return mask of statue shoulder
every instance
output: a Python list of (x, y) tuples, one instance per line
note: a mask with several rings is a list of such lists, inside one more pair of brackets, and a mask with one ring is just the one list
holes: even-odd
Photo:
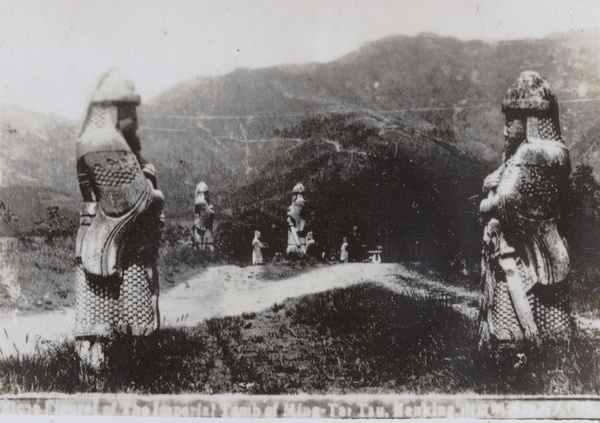
[(113, 128), (84, 133), (78, 139), (76, 149), (78, 159), (89, 153), (107, 151), (131, 151), (129, 146), (121, 134)]
[(570, 167), (570, 160), (568, 148), (562, 142), (550, 141), (543, 141), (541, 142), (527, 142), (521, 145), (512, 160), (517, 163), (521, 164), (537, 166), (549, 166)]
[(498, 210), (504, 222), (520, 222), (524, 219), (533, 219), (537, 221), (553, 218), (560, 213), (561, 202), (570, 169), (570, 163), (568, 150), (562, 143), (550, 141), (523, 143), (507, 163), (507, 169), (498, 188)]

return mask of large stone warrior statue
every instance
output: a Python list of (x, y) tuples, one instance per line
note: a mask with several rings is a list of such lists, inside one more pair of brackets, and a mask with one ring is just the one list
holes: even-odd
[(158, 278), (156, 267), (162, 222), (163, 194), (157, 189), (153, 166), (145, 161), (140, 154), (141, 146), (136, 134), (137, 126), (136, 106), (140, 103), (140, 96), (135, 93), (132, 81), (124, 77), (115, 69), (102, 76), (90, 102), (77, 144), (77, 172), (83, 200), (76, 249), (77, 263), (76, 325), (75, 333), (82, 358), (98, 365), (102, 358), (103, 341), (114, 332), (131, 333), (135, 335), (149, 334), (159, 326), (158, 301)]
[(556, 227), (570, 172), (569, 154), (561, 136), (557, 99), (549, 83), (537, 73), (529, 71), (522, 73), (516, 82), (508, 91), (501, 107), (507, 120), (504, 132), (506, 143), (501, 166), (484, 180), (484, 198), (479, 207), (485, 223), (482, 268), (482, 285), (484, 296), (481, 313), (481, 328), (482, 342), (492, 340), (501, 344), (569, 335), (569, 328), (567, 278), (569, 271), (569, 258), (565, 243)]
[(304, 194), (305, 188), (300, 182), (294, 186), (292, 193), (293, 195), (292, 203), (287, 212), (288, 234), (288, 240), (286, 254), (295, 253), (302, 255), (306, 255), (306, 233), (305, 229), (306, 223), (301, 216), (301, 211), (305, 204)]
[(195, 217), (193, 230), (194, 238), (194, 243), (197, 248), (201, 250), (214, 251), (213, 227), (214, 217), (214, 211), (209, 198), (209, 190), (207, 184), (204, 182), (200, 182), (197, 186), (195, 192), (195, 203), (194, 207), (195, 213)]

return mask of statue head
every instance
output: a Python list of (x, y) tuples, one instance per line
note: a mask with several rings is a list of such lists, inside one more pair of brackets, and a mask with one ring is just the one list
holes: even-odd
[(128, 104), (136, 106), (140, 104), (141, 100), (140, 95), (136, 93), (133, 82), (131, 79), (122, 74), (120, 70), (113, 68), (106, 72), (100, 79), (92, 96), (91, 103), (107, 103), (120, 104), (118, 103)]
[(200, 202), (204, 201), (208, 204), (210, 204), (209, 197), (209, 189), (207, 184), (203, 181), (196, 186), (195, 193), (195, 203), (197, 204)]
[(305, 189), (302, 183), (297, 183), (294, 187), (292, 191), (293, 194), (300, 194), (304, 193)]
[(256, 230), (255, 231), (255, 235), (254, 235), (256, 239), (259, 239), (261, 235), (260, 231)]
[(523, 141), (534, 142), (550, 140), (555, 141), (562, 141), (559, 122), (558, 105), (556, 94), (546, 79), (536, 72), (532, 71), (526, 71), (521, 73), (518, 79), (508, 90), (502, 103), (502, 110), (506, 118), (504, 133), (506, 141), (506, 152), (509, 157), (515, 150)]
[(200, 231), (204, 231), (208, 229), (212, 230), (212, 227), (214, 215), (214, 211), (209, 200), (209, 190), (207, 184), (204, 182), (200, 182), (195, 189), (194, 205), (195, 215), (195, 227)]
[(305, 205), (305, 201), (304, 194), (305, 189), (302, 183), (297, 183), (294, 187), (292, 191), (293, 197), (292, 202), (292, 206), (294, 206), (297, 208), (301, 208)]
[(115, 106), (117, 110), (117, 129), (121, 132), (133, 151), (138, 151), (142, 148), (137, 133), (138, 126), (137, 107), (141, 101), (140, 95), (136, 93), (132, 80), (123, 74), (117, 69), (111, 69), (102, 77), (94, 94), (93, 101), (102, 102), (109, 102)]
[(86, 127), (95, 125), (100, 127), (108, 125), (115, 127), (124, 137), (133, 151), (139, 151), (141, 146), (136, 134), (138, 127), (138, 123), (136, 107), (140, 104), (141, 100), (140, 96), (135, 90), (134, 85), (132, 80), (123, 74), (117, 69), (109, 69), (100, 79), (95, 88), (90, 101), (86, 118), (81, 131), (83, 133)]

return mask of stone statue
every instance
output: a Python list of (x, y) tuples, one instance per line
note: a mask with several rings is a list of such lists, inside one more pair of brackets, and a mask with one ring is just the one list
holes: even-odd
[(252, 258), (252, 265), (259, 265), (263, 264), (263, 258), (261, 248), (266, 248), (269, 246), (265, 243), (262, 243), (260, 240), (261, 233), (259, 231), (255, 231), (255, 235), (252, 244), (253, 249)]
[(502, 163), (499, 168), (485, 178), (483, 189), (484, 198), (479, 207), (485, 224), (483, 245), (482, 276), (483, 299), (481, 313), (481, 343), (490, 340), (501, 343), (513, 343), (524, 340), (537, 341), (544, 338), (569, 334), (570, 322), (568, 311), (567, 277), (569, 272), (569, 258), (565, 242), (557, 230), (557, 221), (568, 184), (570, 169), (569, 154), (561, 135), (556, 95), (547, 81), (537, 73), (529, 71), (521, 74), (516, 82), (508, 91), (501, 106), (506, 118), (504, 133), (506, 140)]
[(200, 182), (197, 186), (195, 192), (195, 204), (194, 208), (195, 212), (195, 217), (193, 230), (194, 236), (194, 244), (199, 250), (214, 251), (213, 227), (214, 217), (214, 211), (209, 198), (209, 190), (207, 184), (204, 182)]
[(349, 262), (348, 261), (348, 252), (347, 250), (348, 246), (347, 237), (344, 237), (340, 252), (340, 262), (345, 263)]
[(154, 167), (142, 158), (140, 141), (136, 134), (137, 126), (136, 106), (140, 104), (140, 97), (135, 91), (132, 81), (112, 69), (100, 79), (87, 110), (77, 143), (77, 173), (83, 201), (80, 216), (80, 226), (76, 240), (77, 279), (75, 336), (81, 358), (96, 367), (102, 364), (104, 341), (115, 332), (143, 335), (150, 333), (159, 327), (158, 298), (159, 287), (156, 264), (163, 220), (162, 211), (164, 200), (162, 192), (157, 190)]
[(301, 214), (302, 209), (305, 204), (304, 194), (305, 188), (301, 183), (297, 183), (292, 192), (293, 196), (292, 203), (287, 212), (288, 234), (288, 243), (286, 251), (287, 254), (294, 253), (300, 254), (302, 256), (306, 254), (306, 232), (305, 230), (306, 222), (302, 219)]

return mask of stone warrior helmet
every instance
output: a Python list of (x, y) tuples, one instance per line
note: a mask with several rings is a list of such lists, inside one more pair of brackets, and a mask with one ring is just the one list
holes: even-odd
[(131, 79), (125, 76), (117, 69), (111, 69), (102, 76), (94, 93), (91, 102), (96, 103), (108, 102), (111, 103), (132, 103), (136, 105), (139, 105), (141, 101), (140, 95), (136, 93), (133, 82)]
[(203, 181), (199, 183), (198, 184), (196, 188), (196, 194), (209, 192), (209, 190), (208, 185), (204, 182)]
[(305, 202), (304, 194), (305, 190), (305, 188), (302, 183), (297, 183), (294, 187), (292, 191), (293, 196), (292, 197), (292, 206), (299, 207), (300, 207), (304, 206)]
[(532, 71), (523, 71), (516, 82), (509, 88), (502, 103), (502, 112), (507, 116), (511, 115), (526, 120), (526, 140), (530, 142), (543, 141), (547, 140), (563, 142), (560, 129), (557, 97), (553, 89), (546, 79), (536, 72)]
[(203, 181), (196, 186), (194, 197), (195, 199), (195, 204), (197, 204), (205, 202), (210, 205), (209, 194), (209, 189), (207, 184)]
[(299, 194), (303, 194), (305, 190), (305, 188), (302, 183), (299, 183), (295, 185), (292, 192), (293, 195)]
[(117, 123), (118, 115), (118, 108), (125, 105), (136, 106), (140, 104), (141, 99), (140, 95), (136, 93), (132, 80), (124, 75), (117, 69), (109, 69), (100, 79), (91, 97), (85, 118), (80, 131), (80, 136), (85, 132), (91, 130), (106, 129), (110, 127), (114, 127)]

